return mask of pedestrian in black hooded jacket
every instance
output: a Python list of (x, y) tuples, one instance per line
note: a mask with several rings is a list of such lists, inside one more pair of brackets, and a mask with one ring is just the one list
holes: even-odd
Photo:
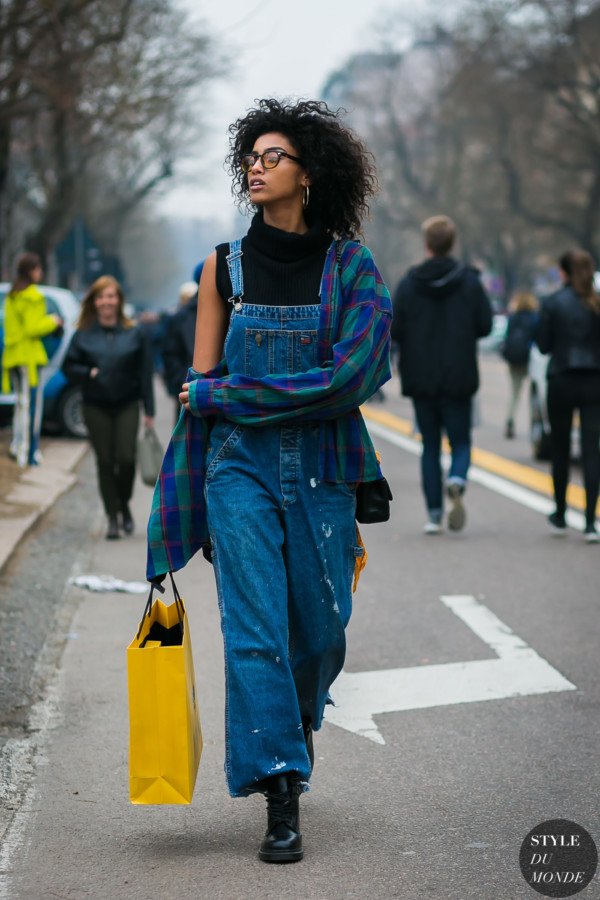
[(460, 530), (465, 524), (465, 510), (462, 502), (470, 460), (471, 432), (471, 401), (479, 386), (477, 358), (477, 340), (491, 332), (492, 314), (490, 302), (481, 284), (478, 270), (463, 264), (450, 255), (456, 236), (456, 226), (447, 216), (436, 216), (424, 222), (422, 227), (427, 255), (425, 262), (410, 269), (400, 282), (395, 294), (392, 336), (399, 346), (399, 369), (403, 395), (412, 397), (416, 418), (424, 442), (421, 466), (422, 482), (428, 513), (425, 534), (440, 533), (443, 510), (442, 474), (440, 457), (442, 432), (446, 431), (451, 445), (452, 458), (446, 490), (452, 502), (447, 524), (451, 530)]

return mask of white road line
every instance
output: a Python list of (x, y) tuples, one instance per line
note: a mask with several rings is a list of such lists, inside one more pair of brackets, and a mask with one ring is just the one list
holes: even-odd
[[(545, 516), (554, 511), (556, 504), (549, 498), (475, 466), (471, 466), (469, 470), (469, 480), (479, 484), (504, 497)], [(414, 455), (421, 456), (422, 446), (420, 442), (396, 432), (378, 423), (368, 421), (368, 430), (378, 436)], [(566, 515), (567, 524), (573, 529), (583, 531), (585, 524), (585, 518), (582, 513), (568, 508)], [(445, 454), (443, 458), (445, 465), (449, 464), (449, 457)]]
[(576, 686), (565, 678), (489, 610), (470, 596), (442, 596), (440, 600), (498, 655), (493, 659), (355, 673), (342, 672), (332, 687), (332, 693), (336, 706), (327, 708), (325, 721), (380, 744), (386, 743), (373, 719), (374, 715), (443, 706), (502, 699), (538, 694), (576, 690)]

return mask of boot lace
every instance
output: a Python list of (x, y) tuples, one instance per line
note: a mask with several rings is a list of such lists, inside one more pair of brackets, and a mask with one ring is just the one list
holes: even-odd
[(298, 779), (293, 779), (289, 785), (288, 791), (282, 792), (271, 792), (267, 790), (265, 795), (267, 803), (269, 829), (280, 823), (289, 826), (293, 825), (296, 814), (296, 806), (293, 800), (302, 793), (302, 787)]
[(293, 810), (290, 797), (287, 795), (272, 794), (267, 796), (268, 818), (270, 828), (278, 824), (284, 824), (289, 825), (293, 817)]

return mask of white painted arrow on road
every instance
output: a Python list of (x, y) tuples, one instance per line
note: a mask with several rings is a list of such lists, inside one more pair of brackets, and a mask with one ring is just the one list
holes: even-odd
[(576, 686), (570, 682), (514, 633), (488, 609), (471, 596), (441, 596), (440, 600), (498, 655), (493, 659), (355, 673), (342, 672), (331, 688), (336, 707), (328, 706), (325, 721), (381, 744), (386, 744), (372, 717), (378, 714), (555, 692), (576, 690)]

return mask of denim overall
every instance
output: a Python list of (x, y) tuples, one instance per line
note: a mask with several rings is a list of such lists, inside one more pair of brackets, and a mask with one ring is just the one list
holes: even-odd
[[(304, 782), (311, 775), (301, 718), (309, 719), (314, 729), (320, 728), (330, 686), (342, 668), (345, 654), (345, 628), (351, 615), (351, 587), (355, 557), (355, 494), (351, 486), (319, 482), (319, 425), (240, 426), (218, 417), (210, 434), (205, 485), (208, 518), (224, 640), (226, 688), (225, 729), (226, 748), (225, 771), (231, 796), (245, 796), (261, 788), (256, 782), (272, 775), (296, 770)], [(256, 377), (305, 371), (317, 365), (317, 332), (320, 306), (268, 306), (242, 302), (241, 254), (235, 259), (232, 277), (236, 298), (224, 350), (229, 372)]]

